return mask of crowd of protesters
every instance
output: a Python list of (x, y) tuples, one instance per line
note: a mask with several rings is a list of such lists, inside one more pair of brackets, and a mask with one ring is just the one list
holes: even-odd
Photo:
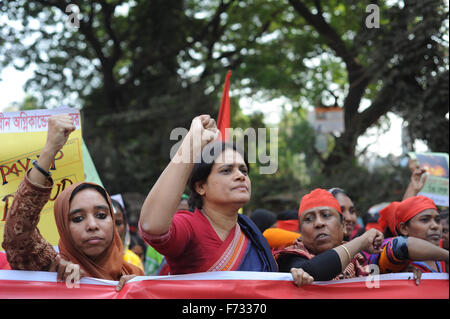
[[(195, 117), (187, 134), (177, 152), (148, 193), (141, 210), (138, 224), (131, 232), (125, 207), (112, 199), (104, 188), (94, 183), (83, 182), (72, 185), (64, 190), (55, 201), (54, 214), (60, 240), (56, 250), (40, 233), (37, 226), (42, 208), (48, 202), (54, 182), (48, 172), (55, 154), (64, 146), (74, 128), (70, 115), (56, 115), (49, 119), (47, 142), (38, 159), (28, 171), (19, 186), (6, 221), (2, 246), (6, 253), (0, 255), (0, 269), (47, 271), (57, 272), (58, 280), (65, 280), (75, 268), (81, 276), (92, 277), (118, 281), (117, 291), (132, 277), (146, 275), (169, 275), (216, 271), (291, 272), (294, 284), (301, 286), (310, 284), (314, 281), (337, 280), (369, 275), (369, 265), (377, 265), (381, 273), (413, 272), (418, 282), (423, 272), (448, 272), (448, 211), (440, 211), (433, 201), (427, 197), (417, 195), (423, 186), (425, 171), (417, 166), (412, 167), (411, 181), (401, 199), (385, 205), (378, 213), (379, 218), (368, 227), (357, 222), (357, 210), (350, 195), (338, 187), (327, 190), (318, 187), (302, 197), (298, 208), (277, 214), (264, 209), (256, 210), (248, 217), (239, 212), (251, 199), (250, 169), (245, 153), (234, 144), (217, 140), (218, 131), (214, 120), (208, 114)], [(207, 147), (209, 156), (207, 161), (203, 152)], [(184, 195), (187, 185), (191, 195)]]

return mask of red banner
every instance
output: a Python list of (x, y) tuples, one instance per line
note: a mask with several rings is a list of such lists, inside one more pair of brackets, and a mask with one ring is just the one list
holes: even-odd
[(293, 284), (290, 274), (282, 273), (238, 272), (216, 272), (171, 276), (159, 276), (137, 277), (127, 283), (119, 293), (114, 290), (117, 282), (88, 278), (83, 278), (77, 287), (70, 288), (66, 283), (56, 282), (56, 273), (4, 270), (0, 270), (0, 299), (160, 299), (449, 299), (449, 279), (448, 274), (423, 274), (419, 286), (415, 284), (412, 273), (402, 273), (373, 276), (337, 281), (318, 282), (302, 287), (298, 287)]

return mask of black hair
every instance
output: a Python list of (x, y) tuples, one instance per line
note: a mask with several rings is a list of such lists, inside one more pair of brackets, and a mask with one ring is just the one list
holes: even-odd
[(348, 197), (350, 197), (343, 189), (336, 187), (332, 187), (334, 188), (328, 189), (328, 193), (329, 192), (336, 198), (338, 194), (342, 194)]
[(145, 250), (147, 246), (145, 242), (138, 234), (134, 233), (130, 233), (130, 242), (128, 248), (128, 249), (132, 249), (134, 246), (139, 245), (143, 248), (145, 255)]
[(449, 224), (449, 210), (445, 210), (441, 212), (440, 213), (440, 219), (448, 224)]
[[(336, 199), (338, 194), (342, 194), (350, 198), (352, 198), (342, 189), (337, 187), (333, 187), (333, 188), (327, 190), (333, 195)], [(343, 214), (339, 214), (340, 216), (341, 223), (343, 223)]]
[(203, 150), (200, 159), (196, 162), (188, 180), (188, 186), (190, 190), (190, 196), (188, 201), (189, 207), (195, 209), (195, 208), (202, 209), (203, 207), (203, 201), (201, 195), (196, 192), (195, 186), (197, 182), (205, 182), (210, 174), (214, 162), (221, 153), (226, 149), (231, 149), (237, 152), (243, 156), (245, 164), (246, 164), (248, 173), (250, 173), (250, 167), (247, 159), (245, 153), (241, 150), (233, 143), (218, 141), (207, 145)]
[(275, 213), (265, 209), (258, 208), (258, 209), (253, 210), (249, 217), (256, 225), (260, 230), (262, 233), (267, 229), (277, 222), (277, 217)]
[(283, 211), (277, 215), (277, 220), (298, 220), (298, 211), (296, 210), (285, 210)]
[(385, 227), (387, 228), (385, 229), (384, 234), (383, 232), (385, 238), (395, 237), (395, 236), (392, 232), (389, 227)]

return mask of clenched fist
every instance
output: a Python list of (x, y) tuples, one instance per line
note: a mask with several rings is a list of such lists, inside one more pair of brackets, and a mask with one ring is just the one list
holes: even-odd
[(217, 139), (219, 135), (219, 131), (217, 128), (215, 120), (208, 115), (201, 115), (194, 118), (191, 123), (190, 129), (185, 137), (181, 146), (172, 160), (175, 163), (193, 163), (199, 158), (202, 151), (205, 146), (210, 143)]
[(215, 120), (208, 115), (201, 115), (194, 118), (191, 124), (190, 131), (188, 132), (192, 134), (194, 148), (198, 147), (202, 150), (204, 146), (213, 141), (218, 137), (219, 132), (217, 128)]
[(47, 149), (55, 154), (64, 146), (67, 141), (69, 136), (76, 128), (74, 125), (73, 120), (71, 116), (67, 114), (59, 114), (49, 118), (48, 124), (47, 141), (45, 147)]

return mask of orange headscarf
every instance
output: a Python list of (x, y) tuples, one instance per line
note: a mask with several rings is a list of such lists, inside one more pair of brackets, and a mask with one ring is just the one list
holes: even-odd
[(301, 234), (283, 229), (277, 228), (267, 228), (263, 233), (263, 235), (266, 239), (268, 243), (270, 248), (275, 249), (277, 249), (292, 245), (297, 238), (301, 237)]
[(73, 263), (79, 264), (82, 270), (86, 272), (86, 276), (91, 277), (112, 280), (119, 280), (121, 276), (130, 274), (143, 275), (143, 271), (137, 267), (123, 260), (123, 248), (121, 239), (116, 229), (114, 216), (110, 196), (105, 189), (107, 203), (108, 203), (113, 221), (113, 239), (111, 244), (99, 258), (96, 262), (92, 260), (77, 248), (74, 242), (69, 229), (69, 222), (68, 213), (69, 215), (70, 198), (74, 190), (79, 186), (83, 184), (99, 185), (93, 183), (81, 182), (70, 186), (60, 193), (55, 202), (54, 207), (54, 214), (57, 227), (60, 237), (58, 246), (61, 257)]
[(418, 196), (410, 197), (400, 202), (396, 210), (395, 219), (396, 219), (395, 223), (397, 230), (400, 223), (406, 222), (423, 211), (427, 209), (431, 209), (438, 210), (432, 199), (425, 196), (422, 195)]

